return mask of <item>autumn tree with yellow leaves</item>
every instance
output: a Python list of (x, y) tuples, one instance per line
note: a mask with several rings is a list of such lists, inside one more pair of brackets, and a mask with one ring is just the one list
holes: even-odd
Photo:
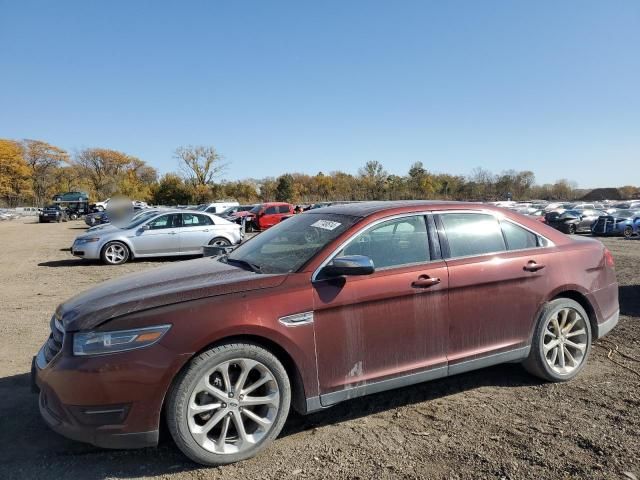
[(15, 207), (32, 196), (31, 170), (25, 161), (23, 154), (23, 149), (20, 143), (12, 140), (0, 139), (0, 197), (8, 206)]

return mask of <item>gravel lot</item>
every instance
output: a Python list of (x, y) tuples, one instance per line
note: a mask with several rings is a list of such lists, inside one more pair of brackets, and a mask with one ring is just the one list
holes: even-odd
[(31, 218), (0, 223), (0, 448), (0, 479), (61, 478), (103, 479), (108, 478), (241, 478), (245, 479), (320, 478), (628, 478), (640, 477), (640, 363), (617, 354), (606, 357), (611, 347), (640, 360), (640, 241), (604, 240), (614, 254), (620, 285), (622, 321), (606, 340), (598, 342), (583, 373), (568, 384), (543, 384), (526, 374), (518, 365), (505, 365), (355, 400), (307, 417), (291, 416), (280, 438), (261, 456), (236, 465), (206, 469), (186, 461), (167, 436), (158, 448), (133, 451), (107, 451), (66, 440), (49, 430), (39, 418), (36, 396), (29, 389), (29, 362), (48, 335), (48, 321), (57, 304), (80, 290), (125, 273), (151, 268), (165, 261), (136, 261), (116, 268), (74, 259), (66, 249), (85, 226), (81, 221), (58, 224), (38, 224)]

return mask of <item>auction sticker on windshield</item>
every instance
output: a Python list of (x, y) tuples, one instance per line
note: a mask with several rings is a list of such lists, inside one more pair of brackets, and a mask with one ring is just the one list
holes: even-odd
[(335, 229), (341, 225), (341, 223), (333, 221), (325, 220), (319, 220), (314, 223), (310, 225), (313, 227), (321, 228), (326, 230), (330, 230), (330, 231)]

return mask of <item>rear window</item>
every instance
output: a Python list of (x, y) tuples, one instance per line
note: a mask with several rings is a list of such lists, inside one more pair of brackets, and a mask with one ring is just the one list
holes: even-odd
[(461, 257), (479, 255), (505, 251), (506, 247), (500, 226), (497, 220), (493, 215), (476, 213), (448, 213), (440, 215), (448, 241), (450, 253), (450, 257)]
[(507, 243), (508, 250), (518, 250), (531, 248), (535, 248), (541, 246), (539, 237), (535, 234), (509, 221), (502, 221), (500, 224)]

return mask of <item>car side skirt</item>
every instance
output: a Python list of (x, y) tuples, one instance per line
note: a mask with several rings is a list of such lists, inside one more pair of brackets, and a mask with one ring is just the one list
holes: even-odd
[(343, 401), (371, 394), (395, 389), (450, 376), (499, 364), (523, 360), (529, 355), (531, 346), (519, 348), (453, 364), (446, 366), (438, 367), (419, 372), (356, 386), (306, 399), (306, 413), (311, 413), (334, 405)]

